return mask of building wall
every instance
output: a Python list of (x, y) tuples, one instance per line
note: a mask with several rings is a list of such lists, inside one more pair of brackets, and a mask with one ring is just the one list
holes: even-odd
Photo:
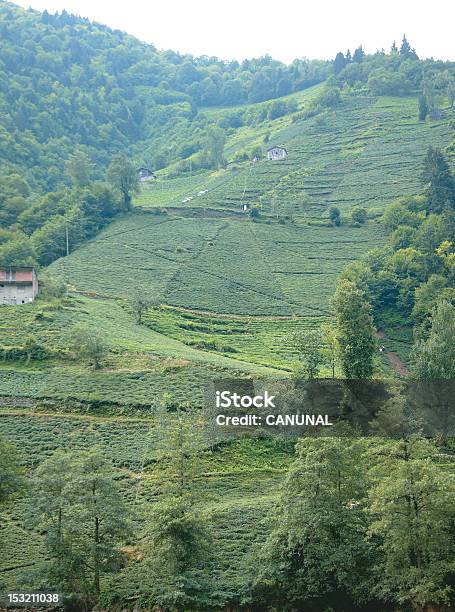
[(284, 159), (287, 155), (285, 150), (280, 148), (275, 148), (268, 151), (268, 158), (269, 160), (280, 159)]
[(0, 282), (3, 280), (15, 281), (26, 282), (32, 282), (33, 278), (35, 274), (34, 270), (28, 270), (20, 269), (9, 268), (5, 269), (0, 269)]
[(0, 304), (17, 304), (28, 303), (34, 300), (36, 293), (33, 283), (29, 283), (18, 284), (14, 283), (2, 283), (0, 280)]

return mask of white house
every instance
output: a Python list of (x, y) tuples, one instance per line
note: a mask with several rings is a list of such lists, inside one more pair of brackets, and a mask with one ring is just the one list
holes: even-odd
[(273, 161), (286, 159), (288, 155), (286, 148), (279, 146), (275, 146), (268, 149), (267, 154), (268, 160)]
[(157, 179), (156, 178), (156, 177), (150, 169), (145, 167), (141, 167), (137, 169), (138, 177), (141, 182), (144, 182)]

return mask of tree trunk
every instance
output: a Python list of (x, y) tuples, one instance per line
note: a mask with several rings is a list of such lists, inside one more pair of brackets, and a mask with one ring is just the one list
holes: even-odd
[(58, 513), (58, 522), (57, 535), (58, 544), (60, 547), (62, 540), (62, 510), (63, 509), (59, 508)]
[(95, 541), (94, 562), (94, 589), (96, 594), (99, 595), (100, 591), (100, 574), (98, 544), (99, 546), (99, 521), (98, 517), (95, 517), (95, 532), (94, 537)]
[[(94, 541), (95, 542), (94, 555), (94, 589), (96, 594), (99, 595), (100, 591), (100, 572), (99, 549), (100, 538), (99, 527), (99, 519), (96, 515), (95, 518)], [(96, 491), (96, 485), (97, 484), (93, 483), (92, 492), (94, 499), (96, 505), (96, 497), (95, 499)]]

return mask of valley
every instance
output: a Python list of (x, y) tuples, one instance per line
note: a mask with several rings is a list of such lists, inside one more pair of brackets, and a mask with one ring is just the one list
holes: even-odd
[[(68, 595), (67, 610), (270, 610), (293, 609), (345, 612), (382, 609), (445, 610), (452, 595), (453, 565), (449, 564), (453, 517), (454, 445), (448, 427), (433, 440), (407, 404), (403, 382), (452, 378), (454, 285), (455, 131), (455, 63), (419, 59), (404, 37), (402, 47), (366, 55), (361, 47), (333, 60), (295, 60), (289, 67), (267, 56), (239, 63), (158, 50), (120, 31), (68, 14), (24, 11), (5, 1), (0, 7), (4, 52), (0, 57), (0, 158), (0, 269), (35, 268), (41, 288), (37, 299), (0, 305), (0, 591), (55, 585)], [(325, 438), (317, 431), (301, 437), (244, 433), (226, 438), (207, 436), (204, 409), (215, 380), (260, 385), (282, 383), (295, 410), (318, 397), (311, 385), (321, 379), (343, 379), (346, 423)], [(370, 438), (349, 417), (357, 382), (387, 383), (387, 403), (375, 412)], [(404, 503), (410, 491), (424, 500), (418, 520)], [(106, 539), (99, 538), (99, 503), (103, 508)], [(282, 159), (267, 159), (272, 147), (280, 147)], [(450, 391), (435, 408), (451, 407)], [(419, 554), (429, 562), (413, 565)]]

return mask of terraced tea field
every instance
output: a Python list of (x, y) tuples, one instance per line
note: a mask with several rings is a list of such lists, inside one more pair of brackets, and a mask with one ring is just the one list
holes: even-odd
[[(442, 120), (417, 122), (417, 98), (377, 98), (361, 94), (345, 98), (339, 108), (306, 120), (292, 114), (254, 126), (245, 126), (232, 132), (226, 147), (228, 158), (248, 145), (263, 144), (264, 136), (286, 147), (290, 156), (282, 162), (245, 162), (212, 173), (208, 171), (171, 179), (161, 170), (158, 180), (147, 186), (135, 202), (140, 209), (115, 221), (93, 240), (50, 266), (51, 273), (62, 276), (79, 298), (61, 311), (39, 313), (40, 304), (24, 307), (21, 325), (7, 308), (0, 326), (0, 343), (7, 348), (21, 345), (29, 333), (45, 346), (64, 353), (74, 324), (100, 330), (112, 351), (106, 366), (122, 376), (121, 359), (132, 364), (140, 354), (156, 360), (156, 365), (133, 364), (130, 369), (146, 374), (143, 391), (139, 383), (133, 393), (126, 378), (121, 385), (128, 391), (114, 393), (106, 372), (102, 383), (71, 372), (77, 382), (62, 385), (79, 397), (85, 385), (85, 395), (115, 401), (114, 394), (123, 402), (132, 393), (131, 402), (147, 403), (149, 394), (156, 400), (167, 390), (166, 376), (179, 397), (194, 395), (190, 377), (200, 382), (217, 371), (233, 370), (257, 374), (289, 371), (294, 356), (285, 339), (291, 330), (316, 328), (330, 319), (330, 304), (337, 278), (346, 265), (385, 241), (378, 213), (396, 196), (419, 192), (419, 166), (429, 144), (444, 147), (449, 139), (449, 122), (454, 112), (445, 108)], [(137, 288), (157, 306), (145, 318), (146, 325), (136, 325), (128, 300)], [(352, 226), (349, 210), (358, 203), (370, 209), (370, 220), (363, 227)], [(327, 208), (334, 203), (343, 211), (341, 228), (327, 225)], [(242, 203), (260, 204), (261, 218), (254, 223), (240, 211)], [(297, 94), (299, 109), (306, 108), (320, 87)], [(62, 373), (56, 369), (44, 386), (56, 390)], [(165, 362), (182, 361), (173, 379)], [(42, 394), (38, 378), (26, 385)], [(233, 110), (213, 109), (218, 118)]]
[[(263, 542), (267, 533), (263, 524), (264, 517), (276, 501), (277, 490), (293, 457), (292, 444), (283, 442), (246, 439), (232, 442), (207, 455), (204, 461), (204, 471), (195, 492), (201, 512), (208, 517), (217, 552), (214, 570), (220, 592), (237, 592), (239, 579), (238, 564), (244, 562), (246, 553), (255, 542)], [(117, 416), (112, 418), (85, 415), (51, 414), (34, 412), (29, 409), (0, 408), (0, 429), (20, 447), (25, 467), (30, 470), (57, 449), (80, 451), (96, 447), (115, 465), (117, 481), (131, 509), (137, 512), (136, 529), (139, 534), (143, 526), (141, 510), (149, 508), (156, 496), (159, 465), (154, 461), (155, 451), (150, 433), (153, 426), (153, 420)], [(15, 499), (2, 508), (2, 520), (0, 524), (0, 539), (1, 545), (0, 574), (5, 585), (12, 590), (24, 583), (23, 574), (34, 569), (36, 563), (43, 559), (45, 552), (41, 535), (26, 525), (27, 507), (32, 501), (26, 495), (20, 499)]]
[[(337, 205), (346, 216), (354, 205), (380, 210), (394, 198), (419, 191), (420, 164), (429, 145), (443, 148), (448, 144), (450, 131), (449, 122), (455, 115), (454, 110), (446, 109), (442, 120), (422, 122), (417, 121), (417, 97), (398, 98), (359, 96), (346, 98), (337, 109), (309, 119), (292, 122), (294, 114), (250, 128), (241, 128), (229, 139), (226, 149), (230, 155), (248, 145), (259, 145), (266, 149), (262, 139), (267, 133), (270, 144), (284, 145), (290, 154), (285, 161), (269, 162), (264, 157), (256, 163), (248, 162), (238, 165), (238, 170), (180, 179), (162, 179), (171, 194), (173, 185), (185, 184), (184, 196), (195, 196), (184, 206), (228, 209), (239, 212), (243, 203), (260, 204), (264, 214), (272, 215), (278, 213), (311, 219), (326, 218), (329, 205)], [(142, 206), (163, 206), (182, 205), (180, 199), (170, 197), (167, 204), (157, 186), (152, 185), (138, 200)], [(298, 102), (305, 107), (305, 96), (301, 96)], [(314, 91), (309, 90), (306, 95), (314, 97)], [(198, 195), (205, 188), (207, 193)]]
[[(292, 353), (283, 340), (294, 327), (316, 328), (330, 317), (330, 303), (337, 277), (348, 263), (385, 242), (378, 215), (391, 200), (402, 195), (420, 192), (420, 165), (428, 145), (443, 147), (448, 143), (453, 110), (445, 109), (442, 120), (418, 122), (416, 97), (393, 98), (358, 95), (345, 98), (339, 108), (304, 120), (292, 114), (254, 126), (238, 128), (230, 137), (225, 150), (228, 158), (247, 147), (263, 143), (265, 134), (271, 143), (284, 144), (290, 156), (284, 161), (270, 162), (263, 158), (256, 162), (243, 162), (215, 172), (203, 172), (171, 179), (162, 171), (158, 180), (145, 187), (135, 203), (142, 211), (160, 209), (156, 215), (138, 212), (116, 221), (92, 242), (51, 266), (53, 271), (63, 276), (76, 289), (96, 297), (127, 301), (133, 289), (139, 287), (154, 303), (172, 307), (152, 310), (146, 318), (147, 326), (171, 343), (176, 341), (211, 358), (215, 354), (229, 360), (288, 369)], [(348, 214), (356, 204), (368, 208), (370, 220), (364, 227), (353, 227)], [(329, 205), (338, 205), (344, 222), (338, 229), (326, 225)], [(240, 211), (243, 204), (260, 205), (261, 221), (253, 223)], [(299, 110), (306, 107), (321, 89), (317, 87), (297, 95)], [(236, 109), (216, 109), (209, 111), (220, 119)], [(182, 319), (186, 317), (197, 319), (193, 328)], [(284, 217), (295, 221), (283, 224), (276, 221)]]
[[(65, 375), (58, 362), (17, 385), (10, 385), (9, 364), (4, 364), (0, 392), (15, 394), (22, 383), (30, 395), (45, 396), (45, 388), (58, 397), (62, 387), (66, 396), (141, 404), (156, 404), (171, 389), (179, 402), (196, 394), (217, 371), (235, 371), (255, 374), (286, 374), (295, 359), (286, 337), (295, 329), (314, 329), (331, 319), (330, 302), (338, 276), (347, 264), (385, 241), (378, 213), (396, 196), (420, 192), (419, 166), (429, 144), (444, 147), (449, 139), (449, 122), (454, 112), (445, 108), (442, 120), (417, 122), (417, 98), (376, 98), (361, 94), (345, 98), (338, 108), (304, 120), (294, 114), (232, 131), (225, 149), (228, 159), (248, 147), (267, 142), (285, 144), (290, 156), (282, 162), (242, 162), (214, 172), (205, 171), (171, 179), (161, 170), (157, 180), (145, 187), (135, 203), (139, 210), (116, 220), (93, 240), (51, 265), (51, 273), (61, 276), (70, 286), (73, 302), (56, 312), (37, 303), (23, 308), (20, 326), (16, 314), (6, 308), (0, 326), (0, 345), (8, 349), (23, 345), (28, 334), (53, 352), (57, 361), (68, 351), (68, 339), (75, 324), (101, 331), (111, 351), (104, 371), (98, 378), (79, 363)], [(136, 324), (128, 301), (137, 288), (156, 305), (145, 317), (146, 326)], [(362, 227), (353, 227), (348, 213), (355, 204), (368, 207), (370, 220)], [(327, 225), (327, 208), (334, 203), (341, 209), (343, 222), (340, 228)], [(294, 95), (300, 112), (320, 91), (320, 86)], [(261, 217), (255, 224), (240, 210), (243, 203), (260, 205)], [(394, 349), (406, 359), (406, 344), (394, 342)], [(220, 118), (236, 109), (212, 109), (211, 113)]]
[(295, 332), (313, 329), (323, 322), (330, 322), (330, 317), (319, 316), (291, 317), (256, 317), (217, 315), (170, 307), (162, 307), (148, 311), (145, 320), (146, 326), (166, 336), (177, 339), (186, 344), (193, 347), (226, 354), (231, 358), (285, 370), (289, 368), (296, 358), (295, 353), (289, 342), (289, 335)]
[(53, 271), (62, 275), (78, 290), (104, 296), (126, 299), (137, 286), (155, 302), (175, 306), (218, 313), (252, 316), (328, 316), (330, 300), (337, 276), (347, 264), (372, 247), (380, 245), (383, 239), (380, 225), (371, 223), (363, 227), (344, 226), (336, 228), (303, 225), (283, 226), (279, 224), (254, 224), (245, 220), (166, 217), (158, 218), (138, 214), (114, 223), (94, 241), (51, 266)]

